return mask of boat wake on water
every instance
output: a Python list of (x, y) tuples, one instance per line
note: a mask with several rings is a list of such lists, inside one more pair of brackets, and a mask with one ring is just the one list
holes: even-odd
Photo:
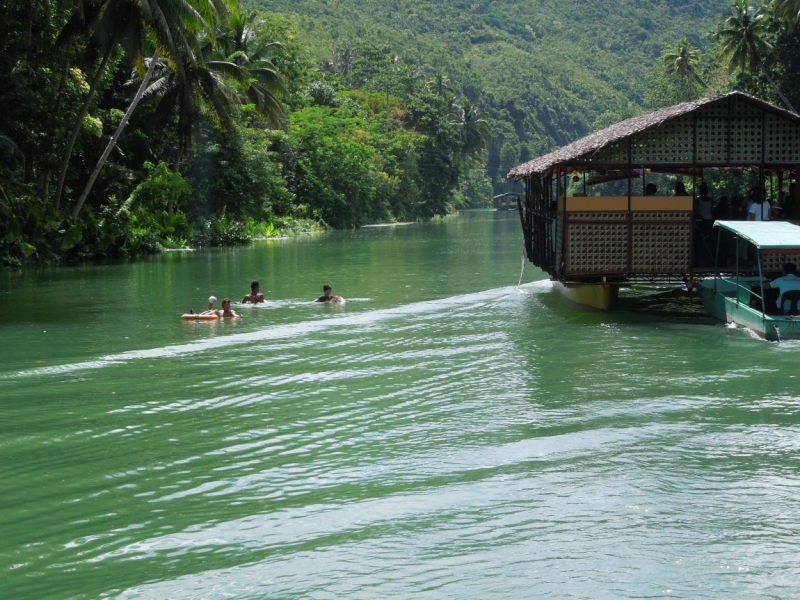
[[(203, 339), (184, 344), (178, 344), (157, 348), (130, 351), (103, 356), (93, 360), (69, 364), (28, 369), (0, 376), (0, 380), (55, 374), (63, 374), (83, 370), (98, 369), (139, 359), (151, 359), (175, 357), (257, 342), (291, 338), (333, 328), (363, 326), (393, 319), (432, 315), (456, 309), (474, 309), (521, 294), (533, 294), (549, 291), (552, 286), (551, 282), (544, 280), (518, 286), (511, 286), (434, 300), (413, 303), (390, 308), (351, 314), (345, 314), (291, 324), (273, 325), (253, 331)], [(270, 309), (279, 303), (264, 305)], [(365, 298), (352, 301), (365, 302), (369, 300)]]

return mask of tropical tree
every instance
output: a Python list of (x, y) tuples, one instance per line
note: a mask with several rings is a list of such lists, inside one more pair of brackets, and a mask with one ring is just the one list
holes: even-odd
[(285, 47), (281, 42), (271, 41), (265, 43), (259, 40), (253, 27), (256, 17), (256, 12), (245, 13), (235, 7), (229, 15), (227, 27), (217, 36), (217, 44), (219, 49), (227, 55), (227, 60), (238, 65), (247, 65), (269, 59), (269, 53), (272, 49)]
[(789, 29), (793, 29), (800, 21), (800, 0), (771, 0), (768, 5), (768, 7), (774, 16), (781, 18), (788, 25)]
[(461, 143), (461, 155), (463, 160), (473, 167), (483, 164), (484, 160), (484, 152), (491, 143), (491, 127), (484, 113), (477, 107), (470, 103), (469, 99), (465, 99), (459, 104), (454, 104), (453, 120), (451, 120), (451, 124), (457, 127)]
[(141, 60), (141, 50), (144, 40), (144, 21), (139, 13), (139, 7), (131, 3), (118, 0), (108, 0), (104, 3), (90, 3), (80, 4), (59, 35), (58, 44), (66, 45), (85, 30), (87, 25), (94, 39), (89, 48), (90, 55), (98, 48), (103, 53), (79, 111), (63, 154), (53, 202), (55, 210), (59, 210), (66, 176), (73, 150), (83, 124), (109, 60), (120, 41), (128, 56), (134, 63)]
[(729, 69), (734, 70), (747, 71), (754, 74), (762, 73), (787, 107), (793, 112), (797, 112), (775, 83), (764, 65), (762, 57), (773, 51), (773, 46), (763, 37), (768, 27), (768, 14), (763, 7), (757, 7), (749, 4), (748, 0), (735, 0), (730, 12), (722, 21), (714, 36), (722, 45), (720, 56), (729, 61)]
[(674, 47), (667, 49), (661, 57), (667, 74), (675, 80), (684, 100), (689, 101), (695, 97), (697, 89), (705, 85), (700, 73), (700, 65), (703, 53), (684, 37), (677, 42)]
[(227, 9), (226, 0), (106, 0), (106, 5), (100, 10), (101, 14), (117, 5), (121, 7), (129, 3), (134, 3), (132, 28), (142, 28), (147, 32), (149, 40), (156, 49), (149, 61), (146, 73), (126, 112), (100, 158), (74, 208), (72, 214), (73, 219), (77, 217), (99, 173), (147, 88), (159, 58), (163, 53), (177, 72), (182, 73), (185, 64), (192, 64), (194, 59), (192, 44), (193, 36), (203, 30), (209, 31), (211, 27)]
[[(233, 112), (238, 104), (251, 104), (262, 117), (274, 128), (282, 128), (285, 124), (286, 112), (279, 98), (286, 93), (284, 82), (272, 63), (265, 58), (260, 58), (260, 50), (248, 57), (246, 43), (241, 31), (234, 31), (234, 36), (228, 31), (221, 32), (216, 40), (205, 39), (199, 40), (201, 46), (195, 53), (195, 61), (186, 61), (181, 71), (171, 68), (169, 61), (162, 61), (156, 79), (145, 92), (145, 96), (159, 97), (156, 113), (166, 118), (177, 113), (178, 125), (178, 141), (177, 156), (172, 168), (177, 172), (186, 153), (191, 148), (194, 129), (200, 114), (205, 113), (226, 129), (231, 130), (234, 126)], [(220, 53), (225, 49), (225, 41), (233, 37), (233, 54), (227, 57)]]

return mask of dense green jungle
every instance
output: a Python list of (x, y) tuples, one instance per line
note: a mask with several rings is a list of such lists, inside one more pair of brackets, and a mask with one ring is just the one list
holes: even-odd
[(504, 176), (515, 165), (641, 111), (738, 88), (786, 107), (800, 106), (800, 88), (794, 75), (800, 65), (800, 0), (773, 0), (767, 3), (672, 0), (508, 0), (473, 2), (428, 2), (421, 0), (262, 0), (240, 5), (234, 0), (11, 0), (0, 5), (0, 265), (7, 267), (104, 257), (124, 257), (198, 245), (232, 245), (260, 237), (291, 235), (384, 222), (427, 220), (463, 208), (490, 206), (492, 195), (515, 188)]

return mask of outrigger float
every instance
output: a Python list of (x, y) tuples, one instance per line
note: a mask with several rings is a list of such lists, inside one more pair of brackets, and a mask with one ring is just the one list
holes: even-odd
[[(743, 326), (769, 340), (800, 339), (800, 318), (796, 315), (780, 315), (776, 304), (777, 290), (765, 289), (764, 283), (782, 273), (784, 263), (793, 262), (800, 257), (800, 227), (787, 222), (725, 221), (716, 221), (715, 225), (718, 229), (715, 275), (695, 282), (701, 300), (708, 313), (723, 321)], [(740, 262), (738, 251), (732, 272), (720, 273), (720, 265), (726, 255), (726, 245), (731, 244), (737, 249), (741, 240), (752, 246), (749, 254), (753, 259)]]
[[(517, 167), (508, 174), (509, 179), (525, 182), (525, 193), (517, 201), (528, 260), (551, 276), (555, 289), (569, 304), (591, 310), (611, 310), (621, 289), (634, 283), (683, 284), (713, 273), (713, 251), (708, 230), (697, 225), (694, 197), (645, 195), (648, 173), (676, 174), (700, 184), (708, 171), (722, 169), (740, 172), (749, 168), (758, 175), (762, 190), (766, 190), (765, 179), (777, 177), (779, 189), (800, 171), (800, 116), (742, 92), (731, 92), (667, 107), (628, 119)], [(588, 196), (585, 186), (627, 179), (627, 194), (613, 197)], [(583, 176), (583, 192), (568, 196), (569, 180), (578, 183)], [(800, 185), (795, 185), (790, 205), (800, 206)]]

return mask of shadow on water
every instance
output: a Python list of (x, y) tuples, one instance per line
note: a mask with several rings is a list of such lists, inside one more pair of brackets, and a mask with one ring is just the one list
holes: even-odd
[(566, 304), (555, 291), (541, 295), (541, 305), (555, 316), (569, 323), (591, 325), (610, 324), (623, 325), (627, 324), (640, 326), (650, 324), (656, 327), (662, 324), (702, 326), (720, 324), (717, 320), (708, 315), (697, 297), (680, 287), (637, 287), (621, 289), (616, 306), (612, 311), (602, 312), (577, 309)]

